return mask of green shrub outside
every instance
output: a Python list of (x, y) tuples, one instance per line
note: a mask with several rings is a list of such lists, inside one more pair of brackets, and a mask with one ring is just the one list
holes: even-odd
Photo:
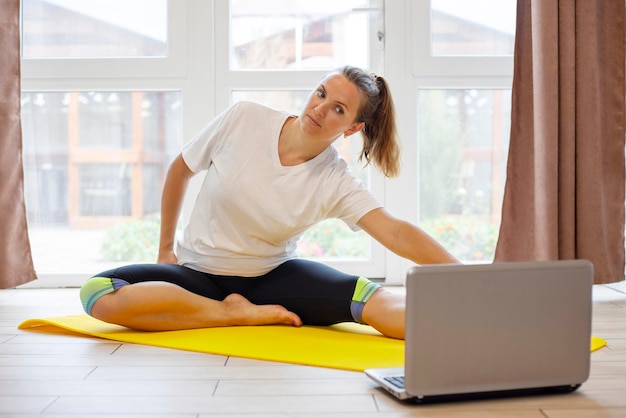
[(353, 232), (341, 221), (333, 219), (321, 222), (310, 228), (301, 238), (298, 244), (298, 254), (303, 257), (331, 257), (354, 258), (362, 258), (368, 256), (368, 241), (364, 235), (364, 232)]
[(487, 221), (473, 217), (455, 216), (447, 216), (439, 218), (426, 220), (420, 223), (421, 228), (423, 229), (455, 256), (462, 261), (493, 261), (498, 234), (498, 227)]
[[(498, 228), (487, 221), (471, 217), (455, 216), (449, 216), (422, 221), (420, 226), (456, 257), (464, 261), (492, 261), (497, 240)], [(107, 231), (102, 244), (102, 253), (106, 261), (155, 262), (158, 252), (160, 224), (158, 219), (139, 221), (132, 221), (119, 224)], [(311, 227), (303, 236), (298, 244), (298, 254), (303, 257), (329, 257), (362, 258), (368, 255), (368, 243), (364, 232), (355, 233), (339, 220), (328, 220)]]
[(131, 221), (118, 224), (107, 231), (103, 240), (102, 249), (103, 258), (107, 261), (149, 262), (155, 262), (157, 258), (160, 232), (160, 222), (157, 218), (152, 220)]

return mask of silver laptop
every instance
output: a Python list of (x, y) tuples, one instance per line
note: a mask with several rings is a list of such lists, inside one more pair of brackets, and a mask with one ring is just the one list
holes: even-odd
[(587, 260), (497, 263), (480, 265), (446, 265), (413, 267), (408, 271), (406, 286), (405, 364), (403, 368), (365, 370), (367, 375), (399, 399), (410, 399), (418, 402), (490, 397), (542, 392), (569, 392), (577, 389), (589, 377), (592, 300), (593, 265)]

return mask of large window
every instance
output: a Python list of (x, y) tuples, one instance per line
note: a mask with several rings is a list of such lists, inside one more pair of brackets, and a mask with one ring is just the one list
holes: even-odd
[[(396, 101), (403, 160), (401, 178), (387, 181), (375, 169), (363, 168), (356, 159), (361, 145), (356, 135), (334, 144), (355, 174), (394, 215), (422, 225), (464, 261), (489, 261), (497, 238), (508, 139), (515, 0), (300, 0), (172, 0), (22, 0), (22, 103), (24, 142), (25, 192), (34, 262), (42, 285), (77, 285), (99, 270), (132, 262), (155, 261), (161, 188), (167, 166), (181, 148), (208, 121), (235, 101), (253, 100), (297, 114), (309, 93), (328, 70), (350, 63), (386, 77)], [(350, 273), (401, 282), (410, 263), (384, 250), (365, 234), (349, 231), (340, 221), (329, 221), (312, 228), (300, 243), (300, 254), (321, 260)], [(183, 211), (183, 224), (202, 179), (194, 179)]]
[[(421, 31), (414, 32), (415, 58), (413, 71), (416, 75), (418, 158), (418, 211), (420, 224), (450, 251), (464, 262), (491, 262), (493, 258), (498, 235), (506, 169), (510, 123), (510, 88), (515, 20), (515, 0), (431, 0), (427, 20), (421, 20), (429, 32), (429, 37), (420, 37)], [(416, 8), (416, 20), (425, 12), (424, 5)]]
[(69, 285), (79, 283), (88, 275), (128, 262), (154, 261), (158, 244), (160, 192), (168, 164), (180, 150), (183, 136), (183, 103), (182, 86), (170, 81), (184, 69), (184, 63), (172, 62), (185, 54), (179, 37), (168, 32), (168, 23), (178, 25), (185, 8), (171, 8), (166, 0), (22, 0), (22, 110), (25, 195), (31, 245), (36, 269), (43, 285)]

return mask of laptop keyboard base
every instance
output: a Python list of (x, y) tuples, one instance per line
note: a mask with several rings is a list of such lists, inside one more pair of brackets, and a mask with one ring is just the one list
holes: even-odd
[(399, 388), (400, 389), (405, 389), (404, 376), (387, 376), (389, 377), (384, 377), (384, 380)]

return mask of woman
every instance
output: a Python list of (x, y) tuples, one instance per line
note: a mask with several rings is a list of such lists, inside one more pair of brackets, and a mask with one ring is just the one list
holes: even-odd
[[(170, 166), (163, 189), (160, 246), (157, 264), (131, 265), (101, 273), (88, 280), (81, 290), (81, 299), (87, 313), (101, 320), (141, 330), (168, 330), (237, 325), (288, 324), (298, 326), (303, 324), (320, 325), (351, 321), (369, 324), (388, 337), (404, 338), (404, 298), (385, 289), (365, 278), (345, 274), (316, 262), (298, 259), (295, 254), (297, 240), (306, 229), (324, 218), (340, 218), (355, 230), (361, 228), (392, 251), (419, 264), (458, 262), (454, 257), (416, 226), (391, 216), (361, 184), (353, 178), (331, 145), (341, 134), (345, 137), (361, 132), (364, 139), (361, 157), (375, 165), (387, 176), (397, 175), (399, 159), (393, 103), (385, 79), (347, 65), (328, 74), (310, 95), (300, 115), (296, 116), (257, 104), (245, 102), (234, 105), (210, 123), (188, 144)], [(189, 179), (202, 171), (207, 172), (182, 240), (174, 251), (175, 231)]]

